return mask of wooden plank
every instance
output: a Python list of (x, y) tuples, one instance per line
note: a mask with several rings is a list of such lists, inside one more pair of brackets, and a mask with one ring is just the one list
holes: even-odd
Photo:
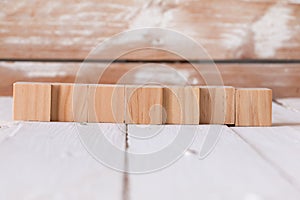
[(11, 97), (0, 97), (0, 122), (12, 121), (13, 120), (12, 116), (13, 100)]
[(88, 122), (103, 122), (120, 123), (124, 123), (125, 119), (125, 85), (89, 85), (88, 88)]
[[(100, 1), (92, 0), (84, 1), (64, 0), (57, 2), (45, 2), (41, 0), (28, 0), (24, 1), (13, 0), (1, 2), (0, 45), (1, 58), (12, 58), (39, 59), (43, 58), (54, 59), (84, 59), (97, 44), (121, 32), (136, 28), (149, 27), (158, 27), (172, 29), (192, 38), (203, 46), (214, 59), (266, 58), (283, 59), (299, 59), (300, 43), (299, 44), (300, 31), (299, 27), (300, 7), (296, 0), (291, 0), (280, 2), (276, 0), (265, 0), (261, 1), (251, 0), (247, 1), (239, 0), (224, 1), (220, 0), (213, 1), (207, 0), (201, 2), (190, 0), (184, 2), (176, 1), (163, 2), (146, 0), (148, 1)], [(184, 48), (184, 42), (163, 36), (156, 37), (147, 33), (136, 37), (126, 37), (111, 44), (98, 58), (108, 58), (116, 51), (138, 44), (144, 46), (153, 46), (161, 48), (166, 48), (171, 45), (168, 41), (174, 42), (190, 55), (190, 59), (202, 59), (189, 47)], [(124, 56), (129, 59), (173, 59), (179, 57), (163, 51), (146, 52), (139, 51)]]
[(235, 126), (272, 126), (272, 90), (264, 88), (237, 88), (236, 91), (236, 117)]
[(13, 88), (13, 83), (22, 81), (31, 82), (74, 82), (75, 78), (79, 65), (78, 63), (58, 63), (36, 62), (38, 63), (32, 62), (0, 62), (0, 72), (1, 76), (0, 91), (0, 95), (12, 96)]
[[(284, 97), (300, 97), (300, 81), (299, 77), (300, 71), (300, 64), (217, 64), (223, 79), (225, 85), (230, 85), (236, 87), (264, 87), (273, 89), (273, 98)], [(11, 96), (13, 83), (18, 81), (37, 82), (66, 82), (70, 83), (75, 82), (80, 63), (58, 62), (0, 62), (0, 77), (2, 81), (0, 83), (0, 95)], [(178, 84), (178, 74), (185, 78), (189, 84), (199, 84), (205, 85), (202, 75), (209, 76), (214, 73), (210, 70), (209, 65), (199, 65), (205, 66), (205, 70), (201, 70), (201, 75), (198, 73), (191, 64), (167, 63), (160, 63), (171, 67), (170, 70), (158, 67), (158, 64), (148, 64), (146, 69), (131, 71), (130, 70), (146, 63), (114, 63), (108, 67), (99, 81), (101, 83), (115, 84), (126, 74), (130, 71), (130, 76), (126, 82), (140, 84), (153, 77), (161, 81), (162, 84), (171, 85)], [(108, 63), (90, 63), (83, 66), (90, 69), (84, 76), (88, 77), (94, 75), (97, 70), (105, 68)], [(278, 79), (279, 75), (282, 78)]]
[(276, 102), (280, 103), (283, 107), (285, 107), (289, 109), (291, 109), (295, 111), (300, 111), (300, 98), (283, 98), (281, 99), (276, 99)]
[[(0, 127), (0, 159), (4, 161), (0, 166), (1, 178), (0, 185), (4, 192), (1, 192), (3, 199), (20, 198), (32, 198), (33, 194), (38, 198), (51, 194), (54, 196), (59, 193), (61, 198), (81, 197), (92, 199), (106, 198), (113, 199), (125, 199), (121, 194), (121, 187), (125, 188), (131, 199), (145, 199), (162, 198), (169, 199), (197, 198), (241, 199), (249, 198), (272, 199), (281, 199), (285, 198), (293, 200), (299, 198), (299, 165), (297, 157), (299, 134), (290, 129), (291, 127), (249, 128), (234, 128), (234, 130), (252, 130), (244, 135), (260, 139), (255, 142), (261, 143), (267, 152), (260, 151), (261, 147), (246, 143), (225, 127), (220, 139), (211, 153), (203, 160), (199, 160), (199, 154), (203, 149), (203, 142), (207, 140), (205, 136), (212, 126), (200, 126), (197, 132), (197, 137), (193, 144), (179, 160), (172, 165), (157, 172), (140, 175), (128, 175), (121, 177), (119, 173), (102, 166), (89, 156), (82, 146), (78, 136), (77, 130), (74, 124), (64, 123), (23, 123)], [(139, 138), (148, 130), (150, 136), (154, 126), (148, 127), (142, 126), (145, 131), (141, 132), (141, 127), (130, 125), (129, 130), (130, 147), (128, 152), (137, 153), (149, 153), (154, 152), (168, 144), (176, 138), (179, 129), (185, 129), (186, 135), (190, 135), (193, 126), (155, 126), (159, 130), (163, 127), (163, 131), (147, 140)], [(274, 122), (299, 122), (299, 113), (274, 104)], [(125, 138), (116, 137), (115, 132), (124, 137), (123, 131), (118, 133), (119, 127), (111, 127), (111, 124), (102, 124), (101, 129), (106, 131), (106, 136), (111, 136), (112, 141), (122, 140), (124, 145)], [(235, 190), (225, 189), (229, 186), (235, 186)], [(120, 187), (120, 185), (120, 179), (125, 180)], [(89, 141), (98, 141), (91, 137)], [(87, 125), (82, 125), (83, 130)], [(98, 188), (103, 188), (100, 193)], [(28, 180), (31, 184), (28, 188)], [(293, 130), (298, 130), (296, 126)]]
[(14, 100), (13, 103), (13, 119), (23, 121), (50, 121), (51, 103), (51, 83), (31, 83), (19, 82), (14, 84), (13, 95)]
[(300, 189), (300, 178), (299, 171), (300, 163), (298, 157), (300, 150), (299, 144), (300, 140), (300, 131), (288, 126), (278, 126), (280, 127), (257, 128), (246, 128), (248, 129), (238, 127), (234, 128), (238, 135), (239, 135), (248, 143), (254, 148), (267, 160), (274, 166), (278, 168), (278, 170), (288, 178), (290, 182)]
[(300, 117), (299, 113), (291, 109), (288, 109), (275, 103), (274, 102), (272, 106), (273, 108), (273, 115), (272, 119), (273, 123), (273, 126), (292, 126), (299, 125), (300, 123)]
[(138, 86), (126, 85), (125, 88), (125, 122), (131, 124), (131, 123), (138, 124), (162, 124), (162, 113), (163, 95), (163, 91), (162, 87), (156, 86)]
[(55, 84), (52, 84), (51, 107), (51, 121), (70, 122), (87, 122), (88, 118), (87, 96), (88, 90), (88, 86), (81, 84), (66, 84), (59, 83)]
[[(199, 159), (199, 155), (202, 150), (203, 143), (206, 139), (206, 135), (213, 125), (201, 125), (196, 132), (196, 137), (192, 144), (184, 154), (177, 160), (169, 166), (162, 166), (156, 172), (136, 175), (131, 173), (128, 176), (130, 192), (130, 199), (150, 199), (231, 199), (235, 200), (242, 199), (279, 199), (286, 198), (295, 200), (299, 198), (299, 191), (292, 185), (288, 182), (286, 177), (279, 173), (276, 168), (268, 163), (247, 144), (227, 127), (223, 126), (221, 137), (213, 150), (207, 157), (202, 160)], [(164, 160), (159, 153), (155, 156), (155, 160), (143, 160), (143, 163), (136, 160), (129, 154), (141, 155), (154, 154), (164, 148), (169, 147), (178, 135), (178, 133), (181, 129), (186, 136), (191, 135), (193, 130), (192, 126), (186, 126), (166, 125), (159, 129), (159, 134), (154, 134), (156, 136), (146, 139), (136, 137), (139, 135), (148, 131), (150, 135), (154, 135), (151, 129), (157, 130), (156, 126), (144, 127), (139, 127), (130, 125), (128, 130), (130, 145), (128, 151), (128, 163), (129, 169), (136, 169), (137, 164), (148, 166), (159, 160)], [(234, 186), (234, 190), (230, 189)]]
[(183, 86), (180, 87), (176, 86), (167, 86), (167, 87), (163, 89), (163, 105), (166, 112), (166, 116), (165, 123), (168, 124), (199, 124), (199, 87)]
[(280, 173), (288, 177), (290, 183), (291, 183), (300, 190), (300, 176), (299, 172), (300, 162), (298, 158), (300, 151), (300, 128), (299, 130), (300, 122), (300, 113), (287, 109), (276, 104), (273, 104), (273, 116), (275, 123), (273, 127), (263, 128), (259, 127), (255, 128), (244, 128), (234, 127), (233, 129), (243, 140), (249, 144), (263, 157), (271, 164), (277, 168)]
[(220, 87), (212, 86), (208, 86), (204, 87), (200, 87), (200, 123), (205, 124), (235, 124), (235, 89), (234, 87), (218, 86)]
[[(101, 199), (106, 199), (119, 200), (123, 198), (123, 174), (107, 167), (98, 162), (88, 153), (78, 135), (78, 130), (75, 124), (71, 123), (23, 123), (7, 127), (0, 128), (0, 157), (1, 163), (0, 170), (0, 199), (53, 199), (57, 198), (64, 199), (82, 199), (87, 198), (92, 200)], [(97, 137), (89, 139), (94, 141), (95, 145), (99, 144), (102, 133), (115, 145), (119, 148), (123, 148), (125, 141), (125, 137), (119, 126), (108, 124), (102, 124), (97, 131)], [(86, 129), (89, 125), (77, 125), (81, 128)]]

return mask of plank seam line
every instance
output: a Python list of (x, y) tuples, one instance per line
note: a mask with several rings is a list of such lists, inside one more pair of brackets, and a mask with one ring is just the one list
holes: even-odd
[(130, 186), (129, 181), (130, 177), (128, 173), (128, 157), (129, 139), (128, 128), (128, 124), (125, 124), (125, 143), (124, 160), (124, 169), (125, 169), (123, 173), (122, 188), (122, 200), (130, 200), (130, 195), (129, 184)]
[(202, 59), (196, 60), (198, 59), (192, 59), (184, 60), (174, 59), (170, 60), (166, 59), (156, 60), (140, 59), (122, 59), (118, 60), (106, 59), (16, 59), (4, 58), (0, 58), (0, 61), (11, 62), (60, 62), (67, 63), (69, 62), (80, 63), (84, 62), (89, 63), (140, 63), (180, 63), (184, 64), (185, 63), (210, 64), (214, 63), (219, 64), (300, 64), (300, 59), (213, 59), (215, 60)]
[(233, 128), (229, 127), (233, 132), (234, 133), (240, 138), (248, 145), (264, 160), (274, 169), (278, 172), (281, 177), (285, 180), (293, 187), (299, 192), (300, 192), (300, 189), (297, 183), (295, 183), (292, 177), (286, 173), (284, 169), (283, 169), (278, 165), (270, 159), (264, 154), (254, 145), (241, 135), (235, 130)]

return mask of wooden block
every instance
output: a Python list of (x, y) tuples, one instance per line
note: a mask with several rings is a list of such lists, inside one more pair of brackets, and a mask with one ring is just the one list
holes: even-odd
[(200, 124), (235, 124), (235, 88), (228, 86), (204, 86), (200, 88)]
[(177, 86), (174, 86), (170, 87), (164, 88), (163, 100), (163, 104), (166, 112), (166, 118), (165, 123), (168, 124), (199, 124), (199, 87), (181, 86), (182, 87)]
[(58, 83), (52, 84), (52, 88), (51, 109), (51, 121), (70, 122), (87, 122), (88, 115), (87, 100), (88, 85), (80, 84), (71, 84)]
[(144, 86), (140, 87), (136, 86), (125, 86), (126, 109), (126, 113), (125, 122), (131, 124), (133, 123), (138, 124), (162, 124), (162, 111), (163, 95), (163, 91), (162, 87), (156, 86)]
[(98, 122), (119, 123), (124, 123), (125, 119), (125, 85), (111, 85), (105, 84), (107, 85), (89, 85), (88, 92), (88, 122)]
[(13, 120), (36, 121), (50, 121), (51, 99), (51, 84), (45, 83), (30, 83), (21, 82), (13, 84), (13, 97), (14, 101), (13, 105), (14, 109), (13, 114)]
[(272, 90), (264, 88), (241, 88), (236, 90), (236, 126), (272, 126)]

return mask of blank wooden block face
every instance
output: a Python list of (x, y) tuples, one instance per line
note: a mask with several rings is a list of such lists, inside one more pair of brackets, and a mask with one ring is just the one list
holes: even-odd
[(124, 113), (125, 111), (124, 101), (125, 97), (125, 85), (89, 85), (88, 94), (88, 122), (97, 122), (120, 123), (124, 123), (125, 117)]
[(208, 86), (204, 87), (200, 87), (200, 124), (234, 124), (235, 122), (235, 88), (231, 87), (221, 86), (220, 87), (214, 86)]
[(87, 122), (87, 117), (88, 119), (87, 112), (88, 114), (87, 105), (87, 99), (88, 85), (74, 84), (60, 84), (52, 84), (51, 111), (51, 121), (70, 122)]
[(137, 88), (133, 86), (125, 86), (126, 110), (126, 115), (125, 122), (132, 124), (132, 123), (137, 124), (162, 124), (162, 112), (163, 88), (156, 86), (146, 86)]
[(236, 92), (236, 126), (272, 126), (272, 90), (268, 89), (256, 88), (250, 89), (252, 88), (245, 88), (243, 89), (237, 89)]
[(185, 87), (181, 86), (182, 87), (174, 87), (164, 88), (163, 100), (163, 104), (166, 112), (166, 119), (165, 123), (168, 124), (199, 124), (199, 88), (193, 87), (188, 87), (190, 86)]
[(51, 84), (43, 83), (15, 83), (13, 92), (14, 104), (14, 109), (13, 116), (14, 120), (35, 121), (50, 121), (51, 99)]

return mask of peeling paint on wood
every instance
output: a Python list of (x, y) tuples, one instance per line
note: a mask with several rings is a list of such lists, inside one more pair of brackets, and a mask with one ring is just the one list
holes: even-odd
[[(299, 77), (300, 71), (300, 64), (218, 64), (217, 66), (222, 76), (225, 85), (230, 85), (236, 87), (264, 87), (273, 89), (273, 98), (278, 97), (300, 97), (300, 81)], [(155, 82), (160, 81), (164, 84), (175, 85), (182, 85), (187, 81), (193, 85), (204, 85), (205, 83), (203, 79), (190, 64), (183, 64), (177, 63), (160, 65), (159, 64), (129, 63), (116, 63), (111, 65), (103, 75), (99, 82), (108, 84), (123, 83), (135, 84), (149, 82)], [(18, 81), (41, 82), (65, 82), (70, 83), (74, 82), (81, 63), (68, 63), (26, 62), (0, 62), (0, 74), (2, 75), (0, 85), (0, 96), (7, 96), (12, 95), (12, 84)], [(90, 63), (85, 65), (90, 67), (89, 73), (83, 76), (88, 81), (91, 74), (96, 74), (96, 72), (105, 67), (108, 63)], [(213, 73), (208, 69), (200, 72), (207, 76)], [(140, 69), (134, 69), (139, 66), (144, 66)]]
[[(293, 59), (299, 58), (300, 50), (300, 20), (300, 5), (298, 0), (283, 1), (269, 0), (257, 1), (253, 0), (207, 1), (165, 1), (155, 0), (139, 1), (133, 0), (125, 1), (97, 1), (93, 0), (85, 1), (64, 0), (55, 2), (49, 1), (44, 2), (40, 0), (29, 0), (21, 1), (14, 0), (10, 1), (1, 1), (0, 21), (0, 58), (20, 58), (83, 59), (100, 42), (116, 34), (133, 28), (152, 27), (168, 28), (182, 33), (194, 39), (204, 47), (213, 58), (218, 59), (247, 58), (270, 58)], [(172, 55), (154, 51), (152, 54), (133, 54), (125, 55), (129, 59), (174, 59)], [(115, 49), (112, 48), (99, 58), (108, 58)], [(128, 44), (122, 40), (115, 48)], [(136, 38), (136, 43), (143, 43), (144, 38)], [(201, 59), (195, 55), (191, 54), (190, 59)], [(180, 41), (176, 41), (177, 45), (182, 45)]]

